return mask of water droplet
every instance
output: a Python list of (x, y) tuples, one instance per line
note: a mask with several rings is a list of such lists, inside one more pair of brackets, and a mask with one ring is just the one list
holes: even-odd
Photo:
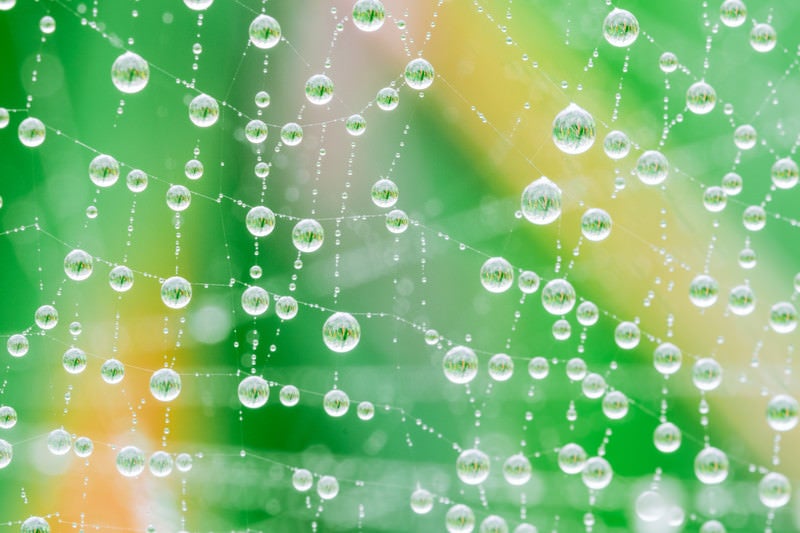
[(262, 407), (267, 403), (269, 395), (269, 386), (266, 380), (259, 376), (252, 375), (243, 379), (238, 386), (238, 397), (241, 403), (246, 407), (252, 409), (256, 409)]
[(264, 14), (260, 14), (252, 21), (249, 27), (249, 38), (251, 43), (255, 46), (261, 49), (267, 49), (272, 48), (277, 45), (281, 37), (281, 29), (277, 20), (270, 16)]
[(575, 104), (571, 103), (555, 117), (553, 124), (553, 140), (557, 147), (564, 153), (573, 155), (584, 153), (593, 145), (596, 135), (596, 127), (594, 119), (589, 112)]
[(111, 70), (111, 76), (113, 84), (120, 91), (127, 94), (138, 93), (144, 89), (148, 83), (149, 79), (149, 65), (142, 57), (135, 53), (128, 51), (119, 56), (112, 65)]
[(616, 47), (627, 47), (632, 45), (637, 39), (639, 32), (639, 24), (636, 18), (631, 12), (621, 9), (614, 8), (606, 17), (603, 24), (603, 34), (608, 43)]

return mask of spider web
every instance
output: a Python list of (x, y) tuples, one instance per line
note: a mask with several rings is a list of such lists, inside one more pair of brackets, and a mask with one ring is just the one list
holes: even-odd
[[(780, 394), (797, 395), (793, 366), (796, 313), (776, 317), (773, 305), (796, 301), (796, 190), (776, 187), (769, 174), (777, 159), (794, 158), (798, 145), (796, 7), (787, 1), (751, 6), (742, 27), (723, 25), (717, 4), (625, 2), (386, 2), (386, 20), (375, 33), (357, 29), (350, 2), (214, 2), (206, 12), (152, 0), (84, 3), (56, 0), (18, 4), (0, 13), (7, 80), (0, 88), (0, 102), (11, 114), (2, 138), (2, 216), (4, 339), (23, 334), (30, 345), (26, 354), (5, 357), (0, 403), (14, 408), (19, 421), (0, 432), (14, 456), (0, 472), (1, 520), (14, 531), (30, 516), (44, 517), (52, 529), (158, 531), (524, 531), (522, 523), (547, 531), (718, 531), (715, 519), (729, 531), (795, 530), (794, 500), (774, 510), (761, 482), (772, 471), (797, 479), (798, 464), (784, 452), (798, 446), (796, 431), (776, 431), (766, 420), (767, 403)], [(598, 126), (594, 145), (584, 154), (566, 155), (553, 144), (553, 119), (573, 102), (589, 112)], [(519, 209), (524, 188), (545, 175), (562, 190), (562, 211), (552, 224), (532, 225)], [(575, 312), (550, 314), (541, 303), (546, 283), (566, 279), (577, 291), (576, 304), (596, 303), (600, 320), (587, 326)], [(109, 78), (112, 63), (126, 50), (139, 54), (150, 66), (148, 85), (136, 95), (119, 92)], [(557, 457), (571, 443), (606, 461), (614, 476), (606, 488), (591, 488), (592, 472), (567, 474)], [(322, 324), (337, 311), (351, 314), (361, 327), (358, 345), (342, 354), (325, 347)], [(603, 20), (616, 7), (632, 11), (641, 26), (635, 44), (615, 48), (603, 37)], [(446, 353), (465, 345), (478, 355), (477, 377), (465, 384), (452, 383), (442, 370)], [(664, 153), (670, 165), (667, 181), (648, 187), (636, 175), (637, 159), (650, 149)], [(496, 256), (512, 265), (514, 284), (497, 295), (481, 286), (481, 267)], [(281, 23), (281, 42), (264, 51), (248, 40), (248, 25), (263, 12)], [(695, 473), (695, 458), (710, 446), (724, 451), (730, 466), (721, 484)], [(589, 208), (603, 208), (613, 221), (609, 238), (594, 243), (581, 233), (581, 218)], [(303, 252), (293, 243), (292, 228), (309, 217), (323, 225), (324, 241), (318, 251)], [(188, 119), (189, 104), (199, 93), (215, 97), (220, 109), (217, 123), (200, 129)], [(120, 178), (112, 187), (98, 187), (86, 174), (90, 162), (105, 153), (120, 163)], [(702, 80), (714, 87), (718, 101), (711, 114), (697, 115), (687, 107), (686, 90)], [(261, 375), (271, 390), (265, 406), (247, 409), (236, 393), (242, 380)], [(665, 378), (653, 366), (653, 351), (667, 341), (679, 346), (684, 358), (679, 372)], [(161, 285), (174, 275), (191, 282), (192, 300), (180, 310), (163, 305)], [(413, 91), (402, 76), (407, 63), (421, 56), (436, 69), (431, 88)], [(336, 84), (330, 103), (314, 106), (303, 93), (307, 79), (323, 72)], [(180, 375), (180, 395), (159, 402), (150, 379), (162, 367)], [(256, 238), (247, 230), (246, 214), (261, 204), (275, 212), (274, 231)], [(92, 256), (92, 275), (78, 282), (64, 273), (65, 256), (77, 248)], [(700, 308), (688, 298), (694, 280), (705, 273), (717, 283), (715, 304)], [(29, 116), (43, 121), (46, 141), (34, 149), (20, 144), (16, 128)], [(678, 451), (661, 453), (652, 440), (657, 425), (669, 421), (681, 429)], [(621, 160), (606, 157), (602, 141), (612, 129), (626, 132), (632, 152)], [(775, 27), (778, 46), (763, 54), (750, 45), (750, 30), (761, 22)], [(727, 188), (722, 209), (703, 198), (730, 172), (742, 176), (742, 192)], [(392, 207), (377, 206), (370, 193), (380, 178), (396, 182), (400, 197)], [(242, 295), (251, 286), (269, 293), (268, 311), (253, 317), (243, 308)], [(489, 477), (473, 486), (481, 465), (455, 466), (461, 453), (472, 448), (487, 454)], [(503, 465), (519, 453), (531, 463), (529, 479), (516, 486)], [(722, 383), (703, 390), (704, 375), (692, 368), (709, 357), (722, 368)], [(124, 293), (109, 288), (108, 273), (121, 264), (131, 269), (134, 285)], [(507, 381), (490, 376), (489, 359), (507, 353), (515, 368)], [(181, 212), (164, 201), (174, 184), (188, 188), (192, 203)], [(350, 407), (339, 417), (322, 400), (332, 389), (346, 392)], [(42, 304), (56, 307), (59, 324), (44, 330), (32, 319)], [(744, 286), (755, 294), (755, 308), (745, 314), (728, 295)], [(124, 364), (123, 381), (109, 385), (100, 374), (109, 358)], [(62, 360), (72, 347), (88, 357), (85, 370), (72, 374)], [(400, 92), (397, 109), (381, 110), (375, 95), (388, 86)], [(754, 148), (735, 145), (733, 132), (744, 124), (758, 132)], [(250, 143), (244, 128), (253, 119), (267, 124), (267, 140)], [(124, 182), (133, 168), (147, 173), (147, 189), (134, 193)], [(536, 272), (541, 286), (529, 294), (516, 287), (523, 271)], [(280, 133), (288, 122), (302, 126), (302, 141), (294, 147)], [(364, 135), (349, 135), (344, 123), (356, 113), (367, 121)], [(71, 450), (53, 454), (53, 430), (68, 432)], [(753, 205), (766, 210), (763, 230), (742, 218)], [(168, 454), (172, 470), (161, 478), (151, 458), (158, 451)], [(281, 296), (296, 299), (297, 317), (277, 316)], [(544, 357), (550, 368), (544, 380), (528, 370), (531, 359)], [(678, 56), (675, 72), (661, 72), (658, 61), (666, 51)], [(608, 389), (592, 399), (586, 375), (599, 377)], [(191, 159), (202, 162), (202, 177), (191, 179), (184, 167)], [(94, 443), (89, 457), (77, 457), (81, 436)], [(409, 223), (396, 223), (386, 222), (391, 209), (401, 209)], [(297, 406), (280, 395), (287, 385), (300, 392)], [(270, 106), (259, 108), (253, 99), (260, 90), (270, 93)], [(301, 470), (309, 471), (313, 484), (296, 489)], [(39, 30), (45, 15), (56, 21), (54, 33)], [(135, 446), (134, 469), (120, 457)], [(458, 525), (457, 510), (473, 516)]]

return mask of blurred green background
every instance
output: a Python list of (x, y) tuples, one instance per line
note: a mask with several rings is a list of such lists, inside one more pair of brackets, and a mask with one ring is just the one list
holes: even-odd
[[(771, 191), (769, 168), (775, 160), (795, 153), (800, 125), (797, 31), (800, 5), (790, 0), (752, 3), (743, 27), (722, 27), (717, 2), (619, 3), (636, 15), (642, 30), (631, 50), (610, 47), (600, 30), (611, 5), (587, 0), (484, 2), (386, 1), (386, 24), (377, 33), (360, 32), (351, 21), (352, 2), (269, 1), (262, 8), (279, 21), (285, 40), (267, 52), (248, 45), (247, 26), (262, 9), (260, 2), (218, 0), (200, 17), (178, 0), (21, 1), (0, 15), (0, 106), (12, 110), (10, 124), (0, 132), (2, 285), (1, 334), (27, 333), (32, 348), (24, 358), (3, 357), (0, 403), (15, 407), (20, 422), (0, 435), (14, 446), (14, 461), (0, 472), (0, 529), (16, 530), (28, 515), (47, 516), (53, 530), (193, 531), (443, 531), (445, 511), (455, 502), (471, 505), (479, 522), (492, 513), (546, 531), (585, 531), (585, 513), (594, 514), (593, 532), (695, 531), (714, 517), (730, 531), (798, 531), (795, 498), (769, 520), (756, 486), (768, 469), (800, 478), (797, 430), (781, 435), (778, 465), (772, 464), (776, 440), (763, 415), (770, 396), (799, 393), (791, 362), (797, 333), (778, 335), (767, 327), (771, 304), (795, 298), (792, 281), (797, 271), (797, 190)], [(585, 331), (570, 313), (571, 338), (558, 342), (538, 294), (490, 294), (479, 285), (479, 267), (493, 255), (549, 280), (567, 274), (579, 296), (601, 307), (599, 323)], [(124, 479), (113, 466), (117, 450), (128, 445), (194, 456), (191, 472)], [(576, 356), (632, 400), (629, 414), (612, 421), (565, 376), (564, 362)], [(591, 498), (580, 478), (559, 471), (556, 450), (568, 442), (579, 442), (592, 457), (602, 445), (615, 473), (611, 485)], [(590, 111), (598, 124), (597, 142), (585, 155), (566, 156), (552, 142), (551, 120), (572, 101)], [(544, 174), (563, 189), (564, 211), (556, 223), (541, 228), (515, 216), (523, 188)], [(363, 333), (358, 348), (342, 356), (326, 349), (319, 332), (331, 309), (356, 313)], [(241, 293), (250, 283), (301, 302), (298, 317), (282, 322), (273, 311), (253, 320), (240, 308)], [(395, 180), (412, 225), (400, 236), (389, 233), (369, 191), (381, 176)], [(110, 67), (124, 49), (135, 51), (150, 63), (150, 82), (140, 94), (123, 95), (111, 83)], [(480, 355), (480, 374), (466, 389), (445, 380), (440, 360), (452, 344), (470, 344)], [(691, 466), (706, 437), (730, 456), (731, 472), (722, 485), (703, 486)], [(635, 513), (636, 497), (653, 485), (686, 516), (678, 526), (642, 522)], [(700, 395), (690, 379), (693, 359), (712, 355), (723, 365), (723, 385), (707, 394), (709, 426), (701, 426)], [(478, 446), (492, 457), (492, 473), (480, 489), (461, 483), (455, 473), (456, 449)], [(639, 153), (659, 148), (672, 165), (665, 188), (647, 188), (632, 173)], [(87, 460), (48, 453), (45, 435), (62, 426), (73, 435), (93, 438), (96, 452)], [(331, 502), (292, 489), (292, 468), (336, 476), (342, 489)], [(720, 214), (704, 210), (701, 192), (735, 168), (745, 186)], [(167, 405), (156, 401), (146, 388), (151, 372), (167, 363), (183, 375), (181, 396)], [(299, 256), (290, 239), (296, 217), (320, 219), (327, 235), (320, 251)], [(266, 407), (242, 411), (235, 388), (251, 369), (273, 383)], [(606, 242), (580, 242), (580, 217), (589, 206), (608, 210), (615, 227)], [(188, 308), (169, 311), (159, 299), (160, 280), (177, 273), (192, 281), (194, 294)], [(706, 269), (720, 282), (720, 302), (702, 312), (688, 302), (688, 282)], [(663, 391), (669, 419), (684, 431), (680, 450), (659, 454), (652, 442)], [(403, 66), (419, 53), (433, 63), (437, 77), (425, 96), (402, 85)], [(118, 184), (99, 191), (88, 178), (88, 164), (97, 153), (113, 154), (124, 166)], [(188, 120), (188, 102), (201, 91), (223, 103), (218, 124), (202, 130)], [(274, 233), (255, 244), (243, 221), (249, 207), (262, 202), (279, 215)], [(666, 382), (652, 367), (652, 351), (664, 339), (681, 346), (683, 369)], [(685, 90), (703, 77), (720, 98), (713, 113), (699, 117), (685, 110)], [(268, 141), (255, 147), (244, 138), (244, 125), (259, 114), (252, 98), (260, 89), (270, 92), (272, 104), (259, 116), (270, 126)], [(311, 75), (325, 71), (337, 85), (331, 105), (308, 105), (302, 87)], [(741, 318), (726, 311), (727, 292), (746, 280), (758, 295), (755, 313)], [(95, 257), (94, 274), (82, 283), (65, 278), (62, 259), (74, 247)], [(505, 483), (501, 467), (506, 458), (521, 451), (532, 461), (533, 478), (521, 488)], [(616, 163), (604, 155), (601, 140), (610, 129), (623, 129), (635, 143), (630, 156)], [(48, 126), (46, 143), (33, 149), (20, 145), (15, 128), (29, 114)], [(748, 29), (769, 18), (779, 45), (766, 55), (751, 49)], [(322, 410), (322, 394), (335, 386), (347, 392), (353, 404), (345, 417), (333, 419)], [(189, 186), (193, 200), (177, 226), (164, 198), (170, 184)], [(635, 350), (622, 350), (614, 343), (614, 328), (623, 320), (639, 321), (643, 340)], [(514, 356), (515, 374), (509, 382), (492, 383), (485, 365), (499, 351)], [(108, 288), (107, 271), (124, 261), (136, 272), (133, 289), (120, 295)], [(765, 230), (747, 233), (740, 222), (744, 207), (765, 202), (769, 215)], [(63, 371), (60, 355), (73, 344), (90, 354), (88, 369), (76, 376)], [(740, 154), (732, 142), (734, 126), (750, 123), (760, 134), (757, 148)], [(33, 312), (47, 302), (59, 308), (59, 325), (45, 334), (33, 324)], [(125, 380), (114, 387), (100, 379), (100, 364), (111, 356), (126, 364)], [(372, 103), (378, 90), (392, 83), (401, 91), (398, 109), (385, 113)], [(418, 485), (437, 495), (430, 514), (413, 514), (408, 499)], [(280, 144), (279, 127), (292, 120), (303, 125), (304, 139), (296, 148)], [(149, 188), (137, 195), (126, 189), (124, 177), (134, 167), (150, 175)], [(534, 382), (525, 369), (534, 355), (552, 360), (549, 378)], [(361, 137), (347, 135), (343, 118), (359, 111), (368, 121)], [(286, 383), (302, 389), (299, 406), (281, 406), (277, 391)], [(756, 270), (742, 270), (736, 258), (746, 243), (759, 254)], [(668, 76), (657, 68), (662, 52), (675, 52), (682, 67)], [(182, 167), (195, 156), (205, 167), (201, 180), (187, 180)], [(359, 421), (354, 406), (363, 399), (377, 405), (375, 419)], [(38, 21), (48, 14), (56, 20), (56, 32), (43, 36)], [(253, 175), (257, 160), (271, 164), (266, 181)], [(444, 336), (436, 346), (423, 342), (428, 327)], [(263, 278), (250, 279), (252, 265), (263, 267)], [(660, 149), (666, 114), (670, 133)], [(578, 419), (566, 420), (572, 401)]]

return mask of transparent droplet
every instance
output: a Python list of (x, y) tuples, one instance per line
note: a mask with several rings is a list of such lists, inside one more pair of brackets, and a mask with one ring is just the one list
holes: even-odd
[(62, 357), (62, 366), (69, 374), (79, 374), (84, 371), (87, 365), (87, 355), (83, 350), (73, 347), (65, 351)]
[(576, 357), (567, 361), (565, 368), (565, 372), (568, 378), (572, 381), (578, 382), (584, 379), (587, 373), (587, 366), (585, 361), (582, 358)]
[(585, 301), (578, 305), (576, 312), (576, 318), (579, 324), (586, 327), (596, 324), (599, 319), (599, 310), (596, 304), (589, 301)]
[(373, 202), (376, 206), (384, 208), (391, 207), (397, 202), (399, 195), (399, 190), (396, 184), (392, 181), (383, 177), (374, 184), (371, 190), (371, 197)]
[(791, 497), (791, 485), (787, 477), (780, 473), (772, 472), (765, 475), (759, 483), (758, 488), (759, 498), (763, 505), (771, 509), (776, 509), (785, 506), (789, 501)]
[(124, 477), (135, 477), (139, 475), (144, 471), (145, 465), (145, 455), (140, 449), (134, 446), (126, 446), (119, 451), (116, 458), (116, 463), (117, 469)]
[(546, 358), (538, 356), (531, 359), (528, 366), (528, 372), (530, 376), (534, 379), (539, 380), (546, 378), (549, 373), (549, 364)]
[(594, 119), (590, 113), (572, 102), (554, 118), (552, 134), (555, 145), (564, 153), (574, 155), (586, 152), (594, 143), (596, 136), (596, 127)]
[(590, 373), (582, 380), (581, 385), (582, 391), (585, 396), (590, 399), (595, 399), (599, 398), (605, 394), (607, 387), (606, 381), (600, 374), (594, 373)]
[(698, 480), (707, 485), (713, 485), (721, 483), (728, 477), (729, 462), (726, 454), (719, 449), (709, 446), (699, 452), (694, 461), (694, 470)]
[(39, 146), (45, 141), (46, 133), (46, 128), (42, 121), (33, 117), (29, 117), (20, 122), (18, 129), (18, 137), (23, 145), (30, 147), (35, 147)]
[(654, 365), (657, 371), (663, 375), (672, 375), (680, 369), (682, 361), (682, 354), (680, 349), (672, 343), (666, 342), (660, 344), (654, 351)]
[(128, 267), (124, 265), (118, 265), (111, 270), (109, 274), (109, 284), (111, 288), (117, 292), (127, 292), (133, 286), (134, 280), (134, 276), (132, 270)]
[(591, 208), (584, 213), (581, 219), (581, 231), (584, 237), (591, 241), (600, 241), (604, 240), (610, 235), (612, 227), (612, 221), (610, 216), (605, 210), (597, 208)]
[(345, 353), (354, 349), (359, 342), (361, 333), (360, 325), (354, 316), (348, 313), (338, 312), (330, 316), (325, 322), (322, 329), (323, 340), (326, 346), (331, 350), (338, 353)]
[(410, 500), (410, 505), (413, 512), (417, 514), (426, 514), (432, 510), (434, 503), (433, 495), (428, 491), (418, 487), (411, 495)]
[(64, 455), (70, 451), (72, 444), (71, 435), (63, 429), (57, 429), (49, 432), (47, 439), (47, 446), (49, 451), (54, 455)]
[(200, 94), (192, 99), (189, 105), (189, 118), (197, 127), (209, 127), (215, 124), (219, 117), (220, 110), (217, 101), (212, 97), (206, 94)]
[(127, 187), (131, 192), (138, 193), (143, 192), (147, 188), (148, 182), (147, 174), (142, 171), (137, 169), (133, 169), (128, 174), (126, 180)]
[(265, 162), (258, 162), (254, 167), (254, 174), (259, 178), (263, 179), (269, 176), (270, 170), (270, 165)]
[(717, 361), (711, 358), (702, 358), (694, 363), (692, 370), (692, 381), (697, 388), (702, 391), (710, 391), (715, 389), (722, 383), (722, 368)]
[(746, 208), (743, 213), (742, 218), (744, 228), (750, 231), (759, 231), (765, 227), (766, 223), (766, 212), (763, 207), (755, 205)]
[(658, 185), (664, 182), (668, 176), (669, 164), (666, 157), (660, 152), (654, 150), (650, 150), (643, 153), (637, 161), (636, 170), (637, 175), (642, 182), (647, 185)]
[(191, 193), (188, 188), (181, 185), (173, 185), (168, 190), (166, 194), (166, 203), (169, 208), (176, 212), (180, 212), (185, 210), (191, 205)]
[(172, 457), (169, 453), (160, 450), (152, 454), (149, 460), (148, 464), (150, 472), (156, 477), (162, 478), (167, 476), (172, 472), (173, 466), (173, 461)]
[(711, 306), (717, 301), (719, 293), (719, 284), (713, 277), (702, 274), (695, 277), (691, 282), (689, 288), (689, 299), (694, 305), (700, 308), (706, 308)]
[(323, 408), (328, 415), (332, 417), (342, 417), (349, 411), (350, 401), (348, 396), (344, 391), (337, 389), (332, 389), (324, 395), (323, 402)]
[(187, 472), (191, 470), (193, 462), (191, 455), (187, 453), (181, 453), (177, 455), (175, 461), (175, 465), (177, 469), (181, 472)]
[(720, 19), (722, 23), (729, 27), (737, 27), (742, 25), (745, 21), (747, 17), (747, 10), (745, 4), (740, 0), (725, 0), (720, 7)]
[(612, 45), (618, 47), (627, 47), (632, 45), (637, 39), (639, 32), (639, 24), (635, 16), (628, 11), (615, 8), (606, 17), (603, 24), (603, 34), (606, 40)]
[(300, 492), (305, 492), (311, 489), (313, 482), (313, 475), (309, 470), (300, 468), (300, 469), (295, 470), (292, 476), (292, 484), (295, 489)]
[(569, 322), (565, 319), (558, 319), (553, 325), (551, 329), (553, 336), (556, 340), (562, 341), (566, 340), (570, 337), (571, 333), (571, 326)]
[(18, 416), (16, 411), (13, 407), (5, 405), (1, 405), (0, 408), (0, 429), (9, 429), (15, 426), (18, 420)]
[(303, 138), (303, 128), (298, 124), (293, 122), (289, 122), (282, 127), (280, 133), (281, 141), (287, 146), (295, 146), (301, 143)]
[(123, 363), (113, 358), (105, 361), (101, 367), (101, 376), (104, 381), (109, 384), (117, 384), (123, 380), (125, 372)]
[(436, 345), (441, 339), (439, 333), (434, 329), (427, 329), (424, 334), (425, 343), (430, 346)]
[(209, 8), (212, 4), (214, 0), (184, 0), (184, 4), (190, 9), (196, 11), (203, 11)]
[(532, 473), (531, 463), (526, 456), (520, 453), (510, 456), (503, 465), (503, 475), (505, 479), (510, 485), (519, 486), (526, 484), (530, 480)]
[(456, 473), (461, 481), (469, 485), (477, 485), (484, 482), (488, 478), (490, 470), (490, 460), (488, 455), (476, 448), (465, 450), (461, 452), (456, 461)]
[(93, 453), (94, 447), (92, 440), (87, 437), (80, 437), (75, 440), (73, 447), (74, 452), (77, 457), (84, 458), (89, 457)]
[(621, 391), (611, 391), (606, 394), (602, 402), (602, 409), (604, 414), (610, 419), (614, 420), (623, 418), (627, 414), (629, 407), (628, 398)]
[(432, 85), (435, 76), (434, 69), (430, 62), (422, 58), (417, 58), (410, 61), (407, 65), (404, 72), (404, 77), (407, 85), (411, 88), (417, 90), (424, 90)]
[(93, 258), (86, 252), (79, 249), (75, 249), (68, 253), (64, 260), (64, 271), (69, 278), (76, 281), (81, 281), (90, 277), (92, 270)]
[(382, 3), (378, 0), (358, 0), (354, 5), (352, 13), (353, 21), (356, 27), (361, 30), (367, 32), (372, 32), (377, 30), (383, 25), (385, 18), (385, 9)]
[(790, 333), (795, 330), (797, 326), (798, 316), (795, 306), (790, 302), (778, 302), (771, 307), (770, 311), (769, 324), (773, 331), (782, 334)]
[(443, 359), (443, 368), (446, 378), (453, 383), (458, 384), (463, 384), (468, 383), (474, 379), (478, 372), (478, 360), (477, 356), (473, 350), (464, 346), (455, 346), (447, 352)]
[(463, 504), (457, 504), (450, 507), (445, 516), (445, 525), (448, 533), (471, 533), (475, 525), (475, 515), (471, 508)]
[(39, 25), (40, 31), (45, 34), (51, 34), (55, 31), (56, 27), (56, 21), (52, 16), (46, 15), (41, 18)]
[(488, 366), (488, 372), (491, 378), (498, 382), (506, 381), (512, 377), (514, 368), (513, 360), (506, 354), (500, 353), (492, 356), (489, 361)]
[(772, 398), (768, 404), (766, 414), (767, 423), (773, 430), (783, 432), (788, 431), (796, 427), (798, 423), (798, 404), (797, 400), (790, 396), (785, 394), (779, 394)]
[(605, 488), (611, 483), (613, 476), (613, 471), (608, 461), (601, 457), (593, 457), (587, 460), (581, 472), (582, 480), (586, 487), (593, 490), (601, 490)]
[(351, 135), (356, 136), (360, 136), (365, 132), (366, 128), (366, 121), (363, 116), (359, 114), (355, 114), (348, 117), (345, 122), (345, 127), (347, 132)]
[(275, 226), (275, 215), (269, 208), (262, 206), (256, 206), (249, 210), (246, 216), (246, 226), (249, 232), (254, 236), (261, 237), (269, 235), (273, 230)]
[(540, 283), (540, 278), (535, 272), (529, 271), (523, 271), (518, 278), (518, 286), (521, 291), (526, 294), (530, 294), (534, 293), (538, 290)]
[(275, 307), (276, 315), (283, 320), (289, 320), (293, 318), (297, 315), (299, 307), (296, 299), (291, 296), (281, 296), (276, 302)]
[(43, 330), (49, 330), (54, 328), (58, 322), (58, 312), (52, 305), (42, 305), (36, 311), (34, 317), (36, 324)]
[(680, 429), (675, 425), (669, 422), (664, 422), (658, 426), (654, 432), (653, 440), (656, 449), (663, 453), (672, 453), (680, 448), (682, 435)]
[(485, 261), (480, 270), (480, 279), (481, 283), (486, 290), (493, 293), (499, 293), (507, 291), (513, 285), (513, 269), (510, 263), (501, 257), (494, 257)]
[(751, 269), (755, 267), (757, 263), (757, 256), (755, 251), (749, 248), (744, 248), (746, 249), (741, 250), (737, 258), (739, 264), (741, 268), (747, 269)]
[(521, 210), (526, 219), (535, 224), (540, 225), (545, 225), (553, 222), (561, 215), (561, 190), (557, 185), (547, 178), (543, 176), (527, 186), (522, 193), (521, 206)]
[(271, 98), (268, 92), (264, 91), (258, 91), (255, 96), (254, 99), (256, 106), (263, 109), (270, 105)]
[(733, 172), (729, 172), (723, 177), (721, 185), (725, 193), (729, 196), (734, 196), (738, 195), (741, 191), (743, 187), (743, 181), (740, 175)]
[(255, 46), (261, 49), (267, 49), (272, 48), (277, 45), (281, 37), (281, 29), (277, 20), (270, 16), (264, 14), (260, 14), (252, 21), (249, 27), (249, 38), (251, 43)]
[(322, 225), (317, 221), (313, 219), (302, 219), (294, 227), (292, 231), (292, 241), (296, 249), (302, 252), (310, 253), (316, 251), (322, 246), (324, 239), (324, 231)]
[(710, 186), (705, 189), (703, 193), (703, 204), (706, 210), (713, 213), (722, 211), (727, 206), (727, 196), (722, 187)]
[(116, 88), (120, 91), (127, 94), (137, 93), (145, 88), (149, 80), (149, 65), (142, 57), (137, 54), (128, 51), (119, 56), (112, 65), (111, 70), (111, 75), (112, 81)]
[(689, 110), (696, 114), (701, 115), (710, 113), (714, 108), (716, 104), (716, 93), (712, 86), (704, 81), (700, 81), (691, 85), (687, 91), (686, 96), (686, 103)]
[(750, 43), (753, 49), (758, 52), (765, 53), (774, 49), (777, 43), (777, 35), (775, 30), (770, 24), (764, 23), (760, 23), (754, 25), (750, 33)]
[(359, 419), (363, 421), (367, 421), (371, 420), (374, 416), (375, 412), (375, 407), (371, 402), (367, 401), (361, 401), (357, 406), (356, 413)]
[(245, 137), (250, 143), (257, 144), (264, 142), (268, 136), (268, 126), (261, 120), (255, 119), (248, 122), (245, 127)]
[(50, 533), (50, 527), (48, 523), (44, 518), (36, 516), (31, 516), (22, 523), (20, 529), (20, 533)]
[(388, 111), (394, 110), (399, 105), (399, 95), (398, 91), (390, 87), (386, 87), (379, 90), (375, 100), (377, 105), (381, 110)]
[(751, 288), (746, 285), (741, 285), (733, 288), (730, 293), (728, 303), (728, 307), (733, 314), (740, 316), (745, 316), (750, 314), (755, 308), (755, 297)]
[(306, 97), (309, 102), (316, 105), (324, 105), (328, 103), (332, 100), (334, 92), (334, 85), (332, 80), (327, 76), (323, 74), (317, 74), (312, 76), (306, 81), (305, 88)]
[(603, 144), (604, 151), (608, 157), (614, 160), (619, 160), (624, 158), (629, 154), (631, 147), (631, 142), (627, 135), (621, 131), (615, 130), (608, 133), (605, 138)]
[(543, 289), (541, 297), (543, 306), (547, 312), (553, 315), (562, 316), (570, 312), (574, 307), (576, 298), (576, 294), (572, 285), (564, 279), (557, 278), (547, 283)]
[(498, 515), (488, 515), (481, 523), (479, 527), (479, 533), (508, 533), (509, 529), (506, 520)]
[(120, 166), (117, 160), (112, 156), (105, 154), (100, 154), (93, 158), (88, 169), (89, 176), (92, 182), (99, 187), (110, 187), (116, 183), (120, 175)]
[(265, 313), (269, 304), (269, 296), (266, 290), (257, 286), (251, 286), (244, 291), (241, 298), (241, 304), (244, 311), (251, 316), (259, 316)]
[(791, 189), (797, 184), (800, 177), (800, 172), (797, 164), (789, 157), (777, 160), (771, 168), (771, 178), (772, 182), (777, 188), (784, 189)]
[(677, 56), (671, 52), (663, 52), (659, 59), (659, 68), (665, 73), (671, 73), (677, 70), (679, 63)]
[(279, 395), (279, 399), (282, 405), (289, 407), (296, 406), (299, 402), (300, 396), (300, 392), (296, 386), (292, 385), (286, 385), (281, 388)]
[(266, 380), (259, 376), (252, 375), (243, 379), (238, 386), (238, 397), (243, 406), (252, 409), (260, 408), (267, 403), (269, 395), (269, 385)]
[(750, 150), (756, 145), (757, 139), (757, 133), (754, 127), (748, 124), (738, 126), (734, 132), (734, 143), (737, 148), (741, 150)]
[(582, 472), (587, 460), (587, 455), (583, 448), (579, 445), (574, 443), (568, 443), (559, 450), (558, 457), (559, 468), (565, 473), (570, 475)]
[(394, 209), (386, 214), (385, 221), (385, 225), (390, 232), (397, 234), (405, 232), (409, 224), (409, 218), (405, 211), (398, 209)]
[(153, 373), (150, 379), (149, 385), (151, 393), (157, 400), (164, 402), (168, 402), (177, 398), (181, 391), (181, 379), (179, 374), (173, 370), (168, 368), (162, 368)]
[(191, 299), (192, 295), (192, 289), (190, 283), (184, 278), (177, 276), (173, 276), (164, 281), (161, 287), (161, 298), (164, 304), (173, 309), (180, 309), (187, 306)]

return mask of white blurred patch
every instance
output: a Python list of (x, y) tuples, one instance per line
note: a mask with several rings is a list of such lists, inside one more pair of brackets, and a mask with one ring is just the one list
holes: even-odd
[(230, 312), (221, 306), (213, 304), (209, 304), (201, 307), (193, 312), (188, 322), (190, 335), (198, 342), (205, 344), (216, 344), (224, 340), (228, 335), (232, 327)]

